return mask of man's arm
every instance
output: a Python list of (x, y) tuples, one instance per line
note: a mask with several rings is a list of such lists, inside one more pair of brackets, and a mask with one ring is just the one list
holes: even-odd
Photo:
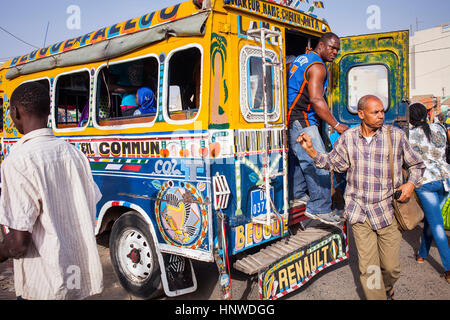
[(317, 152), (313, 146), (311, 138), (306, 132), (302, 132), (297, 140), (313, 160), (316, 167), (322, 169), (339, 172), (344, 172), (348, 170), (349, 166), (348, 153), (344, 145), (345, 145), (344, 141), (342, 137), (337, 141), (334, 148), (330, 153), (326, 154), (322, 154)]
[(335, 118), (330, 111), (327, 103), (324, 98), (323, 86), (327, 73), (325, 67), (321, 64), (316, 64), (311, 66), (307, 74), (308, 78), (308, 91), (311, 103), (315, 111), (320, 118), (326, 122), (339, 133), (341, 134), (347, 130), (349, 127), (343, 124), (339, 124)]
[(4, 240), (0, 245), (0, 263), (5, 261), (10, 258), (17, 259), (23, 256), (26, 252), (31, 242), (32, 237), (30, 233), (26, 231), (21, 231), (10, 229), (10, 232), (6, 236)]

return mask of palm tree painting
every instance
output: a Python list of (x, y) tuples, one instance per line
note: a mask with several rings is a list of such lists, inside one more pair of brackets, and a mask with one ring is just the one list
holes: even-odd
[(223, 105), (228, 101), (228, 90), (225, 78), (222, 82), (227, 54), (226, 50), (227, 44), (226, 38), (215, 33), (212, 34), (211, 51), (211, 57), (213, 76), (213, 93), (211, 109), (211, 123), (210, 128), (223, 129), (229, 128), (228, 116), (220, 105), (221, 97), (221, 85), (223, 82), (223, 90), (224, 94)]

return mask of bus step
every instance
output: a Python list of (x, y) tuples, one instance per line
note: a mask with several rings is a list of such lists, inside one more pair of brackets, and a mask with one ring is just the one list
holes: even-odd
[(236, 260), (233, 266), (235, 269), (249, 275), (253, 275), (258, 273), (278, 261), (292, 253), (310, 244), (336, 232), (337, 227), (329, 226), (318, 222), (317, 225), (311, 225), (304, 231), (298, 229), (296, 234), (285, 237), (274, 242), (266, 246), (257, 252), (252, 254), (243, 254), (242, 258)]

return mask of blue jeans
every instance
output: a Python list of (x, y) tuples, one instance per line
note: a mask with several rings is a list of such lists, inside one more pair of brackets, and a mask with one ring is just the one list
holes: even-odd
[(443, 181), (435, 181), (423, 185), (421, 188), (416, 189), (416, 193), (424, 211), (425, 218), (421, 244), (418, 255), (423, 258), (427, 258), (433, 239), (434, 239), (440, 255), (445, 272), (450, 270), (450, 250), (447, 238), (443, 224), (443, 219), (441, 211), (446, 199), (446, 196), (444, 188)]
[(292, 150), (293, 149), (289, 149), (288, 168), (289, 166), (288, 175), (288, 182), (290, 187), (289, 190), (289, 200), (301, 199), (307, 195), (307, 187), (305, 179), (299, 163), (298, 159)]
[[(293, 191), (294, 195), (300, 193), (296, 188), (306, 185), (310, 199), (307, 204), (306, 209), (309, 213), (315, 214), (326, 213), (330, 213), (332, 204), (331, 197), (331, 188), (330, 173), (325, 170), (316, 168), (312, 159), (303, 148), (296, 140), (300, 134), (300, 133), (305, 132), (311, 137), (313, 145), (316, 151), (322, 153), (326, 152), (325, 147), (317, 126), (314, 125), (309, 127), (303, 128), (299, 122), (295, 121), (292, 125), (289, 131), (289, 147), (299, 162), (293, 160), (293, 165), (297, 168), (297, 172), (294, 168), (294, 175), (296, 171), (298, 176), (294, 176)], [(303, 173), (303, 180), (299, 176), (299, 172)]]

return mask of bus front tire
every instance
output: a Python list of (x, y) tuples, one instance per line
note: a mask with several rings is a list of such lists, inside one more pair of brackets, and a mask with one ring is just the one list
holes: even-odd
[(148, 224), (144, 221), (138, 213), (131, 211), (124, 214), (114, 223), (110, 236), (109, 242), (111, 261), (114, 270), (121, 284), (125, 290), (135, 296), (145, 299), (151, 299), (157, 297), (163, 293), (161, 278), (161, 273), (155, 248)]

